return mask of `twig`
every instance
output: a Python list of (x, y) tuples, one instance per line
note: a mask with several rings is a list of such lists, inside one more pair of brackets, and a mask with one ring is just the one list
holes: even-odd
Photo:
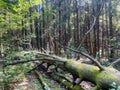
[(115, 65), (120, 63), (120, 58), (118, 58), (118, 59), (112, 62), (110, 66), (115, 66)]

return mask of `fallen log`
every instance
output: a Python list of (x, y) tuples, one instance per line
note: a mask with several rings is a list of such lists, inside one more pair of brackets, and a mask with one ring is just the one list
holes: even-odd
[(67, 87), (68, 89), (73, 90), (83, 90), (83, 88), (79, 85), (75, 84), (77, 85), (72, 85), (74, 84), (66, 79), (64, 78), (66, 77), (62, 78), (59, 74), (53, 74), (53, 72), (50, 76), (51, 78), (59, 82), (60, 83), (61, 83)]
[[(111, 67), (105, 67), (101, 66), (105, 69), (103, 70), (101, 70), (98, 66), (90, 65), (82, 63), (76, 62), (78, 61), (71, 60), (60, 58), (60, 57), (54, 57), (55, 60), (56, 58), (56, 61), (57, 61), (57, 58), (58, 58), (58, 61), (62, 61), (60, 62), (55, 62), (53, 63), (55, 64), (60, 68), (64, 69), (72, 74), (76, 75), (82, 80), (87, 80), (92, 82), (96, 84), (96, 87), (93, 89), (97, 90), (101, 89), (101, 88), (106, 90), (112, 87), (111, 86), (111, 85), (114, 81), (119, 87), (120, 83), (120, 72), (114, 68), (110, 66)], [(51, 60), (51, 56), (47, 56), (50, 57)], [(41, 55), (40, 56), (41, 58)], [(51, 61), (50, 62), (51, 64)], [(63, 64), (62, 62), (63, 61)]]
[[(98, 66), (90, 65), (82, 63), (76, 62), (78, 61), (70, 60), (66, 59), (51, 55), (44, 55), (39, 53), (38, 55), (37, 53), (37, 56), (38, 60), (43, 61), (47, 63), (53, 64), (60, 68), (65, 70), (72, 74), (77, 76), (82, 80), (87, 80), (94, 83), (95, 85), (96, 83), (96, 88), (95, 86), (94, 90), (104, 89), (107, 90), (112, 87), (111, 86), (111, 85), (114, 81), (119, 87), (120, 83), (120, 72), (111, 66), (109, 67), (105, 67), (101, 66), (105, 69), (100, 69)], [(6, 65), (6, 66), (11, 65), (19, 64), (19, 62), (16, 63), (14, 64), (15, 63), (11, 64), (11, 63)], [(30, 61), (31, 60), (27, 61), (30, 62)]]
[(77, 61), (67, 61), (65, 65), (65, 68), (70, 72), (75, 74), (79, 76), (79, 78), (84, 80), (84, 79), (92, 82), (96, 84), (95, 90), (98, 90), (102, 88), (103, 89), (107, 89), (111, 88), (111, 84), (114, 82), (118, 85), (120, 85), (120, 72), (117, 70), (111, 67), (106, 67), (104, 71), (100, 71), (100, 69), (96, 66), (86, 64), (75, 62)]

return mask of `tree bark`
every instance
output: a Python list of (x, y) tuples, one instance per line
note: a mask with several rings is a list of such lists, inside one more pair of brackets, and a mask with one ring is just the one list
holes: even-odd
[[(95, 90), (103, 89), (107, 90), (111, 88), (111, 84), (114, 82), (118, 85), (120, 85), (120, 72), (111, 66), (107, 67), (104, 67), (104, 69), (100, 69), (100, 67), (92, 65), (84, 64), (85, 63), (80, 63), (74, 60), (70, 60), (63, 58), (61, 58), (57, 56), (49, 55), (38, 53), (36, 55), (37, 59), (35, 60), (31, 60), (34, 61), (38, 60), (55, 65), (59, 68), (62, 68), (60, 69), (65, 70), (73, 75), (78, 76), (79, 79), (80, 77), (80, 80), (87, 80), (95, 84), (96, 84)], [(5, 66), (19, 64), (20, 61), (14, 64), (9, 64)], [(25, 62), (21, 61), (23, 62), (21, 63), (25, 63), (28, 61)], [(29, 60), (28, 60), (29, 63), (31, 61)]]
[[(92, 82), (96, 84), (96, 85), (95, 89), (97, 90), (103, 88), (101, 89), (106, 89), (106, 90), (110, 88), (112, 83), (114, 82), (118, 85), (120, 85), (120, 77), (119, 79), (120, 75), (120, 72), (114, 68), (110, 66), (111, 67), (105, 67), (104, 66), (105, 70), (100, 70), (100, 68), (98, 66), (90, 65), (82, 63), (76, 62), (78, 61), (64, 59), (59, 57), (55, 57), (56, 59), (57, 60), (58, 59), (60, 61), (61, 59), (61, 62), (54, 61), (56, 62), (54, 64), (60, 68), (65, 70), (71, 73), (72, 74), (76, 75), (77, 76), (81, 79), (83, 80), (87, 80)], [(41, 55), (40, 56), (41, 58)], [(51, 64), (51, 61), (50, 62)], [(62, 62), (63, 61), (63, 64)]]

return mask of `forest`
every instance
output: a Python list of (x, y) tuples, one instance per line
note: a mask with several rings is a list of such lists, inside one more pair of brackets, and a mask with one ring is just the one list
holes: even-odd
[(0, 90), (120, 90), (120, 0), (0, 0)]

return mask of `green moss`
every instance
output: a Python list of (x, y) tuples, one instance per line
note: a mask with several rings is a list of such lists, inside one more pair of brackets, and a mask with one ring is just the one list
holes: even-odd
[(76, 85), (71, 89), (74, 90), (84, 90), (84, 89), (77, 85)]
[(113, 68), (106, 68), (106, 70), (105, 71), (101, 71), (96, 77), (96, 84), (101, 87), (107, 88), (111, 86), (109, 85), (113, 82), (117, 82), (115, 83), (120, 84), (119, 76), (116, 75), (116, 72), (117, 70)]
[(99, 75), (99, 71), (100, 72), (98, 67), (92, 65), (88, 65), (74, 61), (71, 61), (67, 62), (66, 66), (69, 70), (70, 71), (79, 75), (80, 78), (82, 78), (90, 80), (94, 82), (95, 82), (95, 78), (98, 73)]
[(108, 72), (104, 71), (103, 71), (99, 73), (97, 77), (98, 78), (100, 78), (103, 79), (101, 78), (106, 79), (116, 79), (117, 77), (117, 76)]
[(72, 73), (77, 73), (79, 76), (81, 78), (90, 80), (92, 82), (96, 83), (98, 87), (105, 87), (105, 88), (109, 86), (111, 83), (115, 81), (115, 82), (120, 83), (119, 78), (116, 73), (118, 72), (119, 73), (117, 70), (111, 67), (107, 67), (105, 71), (100, 71), (100, 70), (97, 66), (89, 65), (81, 63), (74, 61), (69, 60), (71, 61), (67, 62), (66, 66), (68, 70), (74, 72)]

